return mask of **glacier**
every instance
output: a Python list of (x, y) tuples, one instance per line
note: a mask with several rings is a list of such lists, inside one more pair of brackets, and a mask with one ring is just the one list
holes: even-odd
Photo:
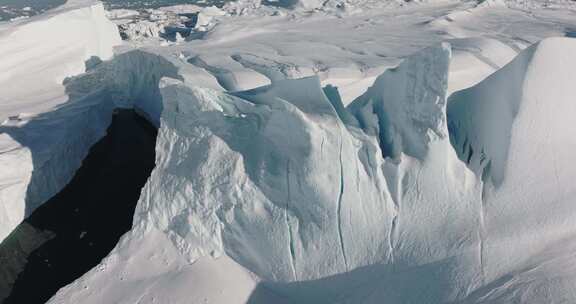
[[(133, 220), (133, 227), (99, 265), (57, 293), (48, 303), (286, 303), (539, 303), (575, 301), (572, 244), (574, 228), (572, 147), (575, 143), (572, 126), (576, 43), (573, 38), (545, 38), (566, 35), (574, 22), (567, 11), (542, 10), (528, 13), (496, 3), (417, 3), (400, 9), (378, 10), (358, 0), (365, 10), (334, 16), (331, 11), (308, 7), (321, 2), (301, 1), (293, 8), (263, 9), (253, 3), (234, 2), (212, 17), (203, 37), (161, 46), (155, 38), (122, 43), (115, 25), (107, 20), (103, 7), (90, 1), (76, 0), (47, 14), (0, 26), (0, 44), (9, 56), (0, 60), (1, 112), (0, 143), (0, 240), (6, 237), (19, 222), (68, 183), (91, 146), (104, 135), (115, 108), (133, 108), (159, 128), (156, 150), (156, 166), (141, 193)], [(45, 28), (49, 47), (35, 48), (24, 37)], [(24, 54), (11, 51), (19, 47), (32, 50)], [(65, 27), (74, 19), (79, 27)], [(358, 35), (345, 35), (354, 28)]]

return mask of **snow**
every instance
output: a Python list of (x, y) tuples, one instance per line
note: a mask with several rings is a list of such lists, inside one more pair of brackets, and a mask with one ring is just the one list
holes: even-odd
[[(429, 144), (432, 140), (447, 137), (444, 124), (445, 120), (444, 113), (448, 75), (451, 54), (449, 44), (444, 44), (440, 47), (422, 51), (421, 55), (415, 55), (405, 60), (399, 67), (388, 70), (376, 79), (375, 83), (365, 94), (354, 101), (350, 106), (350, 110), (358, 117), (366, 133), (378, 136), (383, 157), (397, 158), (402, 153), (421, 159), (426, 156)], [(373, 117), (374, 113), (378, 120), (375, 124)]]
[[(510, 64), (478, 85), (452, 97), (450, 114), (455, 134), (454, 145), (459, 149), (464, 146), (461, 139), (468, 138), (468, 147), (474, 147), (474, 154), (470, 158), (469, 165), (475, 170), (482, 172), (486, 178), (484, 200), (485, 246), (484, 255), (486, 280), (499, 279), (512, 269), (522, 272), (541, 264), (543, 259), (551, 261), (566, 254), (563, 243), (569, 243), (574, 231), (573, 198), (570, 194), (576, 172), (571, 164), (572, 157), (570, 152), (576, 143), (572, 135), (575, 131), (571, 122), (576, 110), (573, 104), (573, 91), (571, 79), (575, 77), (573, 67), (576, 63), (570, 54), (576, 49), (576, 40), (567, 38), (549, 38), (525, 51)], [(521, 281), (525, 285), (554, 289), (558, 279), (562, 282), (566, 272), (551, 272), (544, 270), (530, 282)], [(551, 301), (548, 295), (530, 292), (535, 303)], [(574, 296), (570, 290), (558, 290), (552, 297), (566, 297), (572, 300)], [(488, 116), (492, 118), (490, 125), (485, 122)], [(571, 273), (565, 280), (573, 280)], [(557, 279), (547, 281), (547, 277)], [(516, 217), (522, 220), (509, 220)], [(507, 293), (506, 298), (514, 296)]]
[[(33, 209), (59, 191), (70, 179), (91, 145), (102, 135), (106, 128), (96, 131), (92, 128), (86, 128), (86, 134), (79, 134), (73, 131), (75, 127), (62, 122), (60, 115), (53, 115), (56, 119), (42, 123), (30, 125), (28, 123), (35, 115), (58, 107), (68, 100), (66, 88), (62, 83), (65, 78), (85, 72), (85, 61), (95, 56), (105, 60), (113, 57), (113, 47), (120, 42), (115, 26), (105, 18), (105, 12), (101, 4), (94, 4), (88, 1), (69, 1), (68, 4), (44, 15), (33, 17), (14, 26), (10, 24), (0, 25), (0, 86), (2, 90), (0, 97), (0, 121), (4, 122), (1, 127), (0, 140), (0, 221), (0, 240), (4, 239)], [(107, 118), (92, 116), (75, 118), (83, 120), (80, 126), (106, 126)], [(46, 171), (41, 174), (50, 180), (49, 184), (43, 179), (37, 182), (32, 178), (41, 168)], [(8, 132), (13, 129), (29, 129), (28, 133)], [(71, 141), (66, 145), (57, 145), (65, 138)], [(45, 128), (58, 131), (51, 134), (44, 132)], [(26, 140), (20, 140), (20, 136), (25, 136)], [(36, 149), (44, 152), (36, 154)], [(76, 135), (68, 137), (72, 132)]]
[(151, 21), (144, 20), (133, 23), (124, 23), (119, 25), (122, 34), (129, 40), (134, 40), (142, 38), (146, 38), (159, 37), (165, 33), (165, 29), (166, 25)]
[(213, 6), (209, 7), (203, 8), (198, 12), (197, 21), (195, 27), (195, 29), (202, 31), (204, 31), (208, 30), (210, 26), (213, 26), (213, 19), (216, 17), (225, 15), (226, 13), (218, 8)]
[(214, 26), (216, 18), (226, 15), (226, 12), (214, 6), (206, 7), (200, 7), (193, 5), (179, 5), (155, 9), (150, 9), (137, 11), (124, 9), (118, 9), (108, 12), (107, 16), (118, 25), (121, 35), (124, 40), (139, 41), (152, 38), (158, 40), (162, 43), (173, 40), (183, 42), (183, 35), (187, 37), (190, 36), (200, 35)]
[[(104, 60), (111, 58), (113, 54), (112, 48), (119, 43), (119, 37), (115, 28), (105, 17), (105, 12), (102, 5), (77, 0), (73, 1), (51, 13), (26, 20), (16, 27), (12, 24), (0, 25), (0, 52), (3, 56), (0, 62), (0, 83), (2, 83), (3, 91), (0, 97), (0, 121), (4, 121), (8, 114), (15, 114), (24, 112), (23, 107), (29, 112), (45, 110), (60, 103), (59, 98), (64, 92), (61, 83), (65, 77), (85, 72), (84, 62), (94, 55)], [(31, 89), (28, 84), (35, 83)]]
[[(143, 37), (123, 45), (112, 58), (112, 47), (120, 42), (113, 24), (105, 20), (102, 6), (76, 0), (60, 10), (0, 29), (0, 49), (23, 45), (29, 35), (12, 35), (45, 30), (46, 46), (0, 59), (0, 65), (15, 71), (1, 79), (2, 88), (10, 86), (0, 107), (4, 122), (0, 139), (0, 227), (6, 235), (28, 212), (65, 186), (91, 145), (104, 134), (114, 107), (135, 108), (159, 128), (156, 166), (142, 192), (133, 220), (133, 228), (98, 266), (56, 294), (49, 303), (355, 303), (543, 303), (576, 300), (573, 285), (574, 212), (572, 194), (576, 171), (572, 165), (574, 98), (571, 82), (576, 79), (575, 40), (568, 38), (542, 38), (565, 35), (576, 27), (572, 12), (547, 9), (529, 12), (510, 9), (500, 3), (414, 3), (401, 8), (372, 1), (300, 1), (261, 6), (253, 1), (239, 1), (220, 9), (206, 8), (199, 12), (203, 35), (182, 39), (176, 44)], [(179, 7), (140, 14), (119, 11), (109, 14), (118, 20), (162, 26)], [(103, 32), (83, 30), (82, 36), (61, 37), (65, 22), (85, 13)], [(62, 51), (62, 44), (76, 46), (73, 57)], [(69, 37), (81, 39), (78, 44), (56, 42)], [(85, 74), (84, 60), (96, 55), (105, 61), (90, 60)], [(67, 61), (75, 68), (61, 70)], [(101, 47), (83, 48), (87, 42)]]
[(177, 5), (161, 7), (156, 10), (160, 11), (169, 12), (176, 14), (192, 14), (197, 13), (204, 7), (192, 4), (180, 4), (182, 5)]
[[(174, 247), (163, 232), (155, 230), (146, 231), (146, 240), (135, 238), (123, 238), (118, 245), (121, 249), (105, 258), (100, 264), (89, 273), (99, 276), (97, 287), (78, 280), (70, 285), (69, 289), (76, 289), (79, 293), (58, 300), (59, 294), (54, 301), (71, 301), (77, 303), (127, 302), (134, 303), (162, 303), (167, 302), (182, 303), (183, 299), (188, 302), (197, 303), (223, 303), (246, 302), (251, 296), (250, 291), (254, 289), (257, 283), (250, 273), (229, 258), (223, 258), (215, 260), (211, 258), (203, 258), (192, 264), (188, 264)], [(272, 303), (283, 303), (277, 296), (264, 292), (260, 294), (262, 300)], [(138, 252), (137, 256), (132, 252)], [(131, 291), (128, 295), (127, 290)]]
[(106, 11), (106, 14), (107, 18), (112, 20), (119, 19), (125, 19), (132, 18), (139, 15), (140, 14), (139, 12), (135, 10), (125, 9), (114, 9), (116, 10), (112, 10)]

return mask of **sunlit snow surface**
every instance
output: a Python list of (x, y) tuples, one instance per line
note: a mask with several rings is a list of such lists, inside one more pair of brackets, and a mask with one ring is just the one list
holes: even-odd
[[(299, 1), (293, 10), (257, 6), (249, 1), (224, 7), (226, 15), (200, 10), (207, 17), (201, 35), (173, 42), (156, 36), (123, 43), (111, 59), (112, 48), (120, 43), (115, 27), (104, 18), (101, 6), (76, 0), (49, 16), (0, 28), (0, 46), (8, 56), (0, 59), (1, 110), (0, 203), (8, 207), (0, 213), (11, 224), (3, 227), (4, 236), (32, 209), (64, 186), (91, 144), (103, 135), (114, 107), (135, 107), (159, 127), (156, 167), (141, 194), (132, 228), (102, 263), (54, 296), (50, 303), (543, 303), (576, 302), (573, 252), (576, 221), (573, 151), (576, 146), (574, 92), (576, 40), (569, 38), (576, 27), (575, 11), (563, 7), (520, 10), (495, 1), (481, 4), (448, 2), (381, 7), (382, 2), (358, 1), (344, 10), (314, 1)], [(43, 48), (29, 48), (24, 34), (41, 31), (46, 42)], [(71, 34), (91, 32), (92, 46), (73, 42), (79, 38)], [(59, 34), (72, 19), (85, 30)], [(90, 60), (85, 75), (83, 63), (94, 55), (110, 61)]]

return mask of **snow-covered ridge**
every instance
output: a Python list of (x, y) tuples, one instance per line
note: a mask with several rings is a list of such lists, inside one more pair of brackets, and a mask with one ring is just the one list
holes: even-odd
[[(574, 180), (576, 173), (571, 152), (576, 146), (575, 129), (572, 118), (576, 113), (572, 79), (576, 78), (576, 60), (573, 55), (576, 50), (576, 40), (571, 38), (549, 38), (521, 53), (514, 61), (476, 86), (453, 95), (450, 99), (448, 111), (452, 142), (461, 159), (473, 170), (484, 177), (481, 237), (483, 241), (482, 252), (484, 281), (500, 280), (496, 292), (481, 291), (486, 302), (513, 302), (514, 298), (522, 295), (532, 303), (554, 302), (561, 298), (572, 303), (576, 296), (571, 289), (564, 288), (575, 282), (573, 268), (573, 237), (576, 230), (574, 204)], [(515, 269), (514, 279), (505, 283), (510, 273), (507, 269)], [(517, 292), (517, 296), (505, 290), (504, 285)], [(551, 290), (549, 294), (537, 292), (539, 288)]]

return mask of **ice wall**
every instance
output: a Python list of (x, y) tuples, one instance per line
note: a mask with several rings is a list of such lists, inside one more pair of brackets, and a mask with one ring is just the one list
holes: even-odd
[[(235, 271), (251, 273), (259, 284), (236, 273), (233, 277), (241, 288), (225, 294), (239, 294), (234, 303), (260, 303), (254, 295), (261, 287), (297, 303), (381, 303), (383, 299), (393, 303), (483, 303), (506, 302), (543, 303), (576, 298), (572, 290), (574, 279), (574, 234), (573, 181), (576, 175), (571, 165), (574, 142), (572, 89), (574, 40), (568, 39), (548, 39), (520, 54), (513, 62), (477, 85), (446, 98), (450, 50), (449, 45), (434, 46), (408, 58), (397, 68), (385, 71), (371, 88), (347, 108), (341, 106), (336, 88), (321, 88), (317, 77), (275, 81), (272, 85), (234, 94), (198, 87), (175, 80), (161, 81), (163, 110), (157, 148), (157, 165), (142, 193), (134, 219), (134, 228), (103, 264), (60, 292), (52, 301), (82, 298), (85, 303), (97, 303), (108, 294), (113, 301), (129, 301), (135, 297), (122, 291), (133, 287), (146, 291), (142, 298), (174, 296), (173, 280), (187, 286), (195, 279), (182, 277), (191, 261), (200, 268), (213, 258), (219, 263), (228, 263), (232, 257)], [(156, 277), (127, 264), (144, 259), (147, 263), (172, 269)], [(175, 263), (154, 261), (150, 253), (140, 254), (136, 248), (147, 248), (161, 239), (164, 246), (156, 253)], [(231, 303), (230, 298), (202, 294), (214, 303)], [(498, 175), (493, 175), (497, 166), (502, 166)], [(245, 294), (253, 288), (249, 301)]]
[(116, 26), (107, 19), (102, 4), (94, 1), (80, 0), (73, 0), (63, 6), (39, 16), (18, 22), (0, 25), (0, 81), (1, 92), (0, 97), (0, 121), (4, 121), (8, 116), (23, 113), (34, 113), (47, 110), (56, 105), (65, 101), (64, 94), (64, 88), (61, 84), (66, 77), (83, 73), (86, 68), (85, 62), (92, 57), (97, 57), (103, 60), (111, 59), (113, 52), (113, 47), (121, 42)]
[(159, 80), (165, 76), (179, 78), (176, 67), (166, 60), (159, 56), (139, 51), (133, 51), (116, 56), (113, 60), (102, 63), (87, 73), (80, 76), (68, 78), (64, 83), (69, 100), (53, 111), (19, 121), (9, 121), (0, 127), (2, 134), (0, 143), (7, 145), (0, 157), (0, 222), (3, 239), (25, 217), (37, 207), (61, 190), (72, 177), (93, 144), (104, 135), (109, 124), (114, 109), (118, 107), (134, 108), (158, 127), (162, 108), (162, 102), (158, 85)]
[[(45, 121), (44, 128), (49, 128), (50, 132), (43, 131), (36, 123), (27, 125), (29, 118), (38, 115), (38, 122), (45, 118), (43, 113), (69, 100), (67, 89), (62, 83), (64, 78), (85, 72), (87, 60), (91, 58), (110, 59), (113, 54), (113, 47), (121, 42), (115, 25), (106, 19), (103, 4), (92, 1), (74, 0), (61, 7), (30, 19), (0, 25), (0, 123), (0, 168), (0, 240), (4, 239), (16, 225), (38, 205), (55, 193), (69, 180), (91, 143), (95, 142), (104, 131), (89, 126), (106, 125), (107, 119), (96, 115), (86, 115), (85, 121), (75, 124), (79, 117), (71, 114), (69, 124), (61, 117), (50, 122)], [(42, 169), (47, 179), (36, 184), (34, 177)], [(62, 145), (57, 141), (84, 130), (81, 137), (70, 136), (70, 141)], [(45, 165), (41, 159), (51, 160), (52, 166)], [(25, 135), (26, 130), (35, 128)], [(30, 191), (37, 188), (45, 190)], [(74, 110), (79, 112), (82, 107)], [(90, 99), (90, 95), (83, 98)], [(56, 117), (60, 114), (50, 115)]]
[[(101, 4), (94, 4), (72, 1), (63, 11), (55, 12), (10, 29), (10, 33), (4, 32), (0, 48), (32, 48), (24, 52), (10, 53), (0, 61), (0, 65), (17, 64), (4, 70), (9, 76), (2, 86), (7, 89), (1, 98), (10, 99), (8, 105), (2, 104), (2, 115), (13, 116), (0, 126), (0, 195), (0, 240), (4, 239), (18, 223), (37, 207), (58, 192), (72, 177), (91, 146), (105, 134), (114, 107), (134, 107), (158, 126), (162, 105), (158, 84), (161, 77), (166, 76), (178, 77), (175, 67), (162, 57), (139, 51), (128, 52), (103, 63), (93, 56), (110, 59), (113, 45), (117, 42), (118, 34), (116, 27), (106, 20)], [(20, 34), (40, 29), (47, 33), (43, 38), (46, 42), (55, 41), (52, 45), (31, 46), (26, 43), (38, 42)], [(45, 93), (30, 100), (21, 91), (31, 86)], [(85, 71), (85, 60), (89, 59), (90, 71), (77, 77), (70, 76)], [(22, 103), (14, 104), (15, 108), (9, 107), (15, 100)], [(19, 83), (33, 80), (33, 85)], [(68, 44), (64, 50), (61, 44)]]
[[(477, 179), (455, 155), (447, 137), (445, 105), (450, 50), (448, 44), (427, 49), (409, 58), (396, 69), (386, 72), (356, 104), (364, 105), (353, 111), (343, 107), (334, 92), (326, 96), (317, 77), (276, 81), (270, 86), (232, 94), (176, 83), (165, 83), (163, 91), (164, 108), (158, 140), (157, 165), (145, 187), (135, 215), (133, 237), (151, 229), (165, 232), (176, 248), (191, 261), (207, 256), (229, 256), (261, 279), (265, 287), (301, 303), (331, 303), (342, 297), (350, 297), (363, 286), (390, 280), (397, 272), (412, 270), (414, 276), (442, 269), (461, 273), (460, 281), (452, 282), (442, 291), (436, 290), (433, 296), (448, 301), (477, 278), (477, 228), (471, 224), (478, 222), (480, 187)], [(388, 145), (386, 136), (378, 134), (394, 130), (395, 159), (389, 158), (379, 147)], [(393, 296), (398, 284), (394, 282), (386, 290), (386, 296)], [(448, 259), (454, 259), (430, 268), (418, 266)]]

